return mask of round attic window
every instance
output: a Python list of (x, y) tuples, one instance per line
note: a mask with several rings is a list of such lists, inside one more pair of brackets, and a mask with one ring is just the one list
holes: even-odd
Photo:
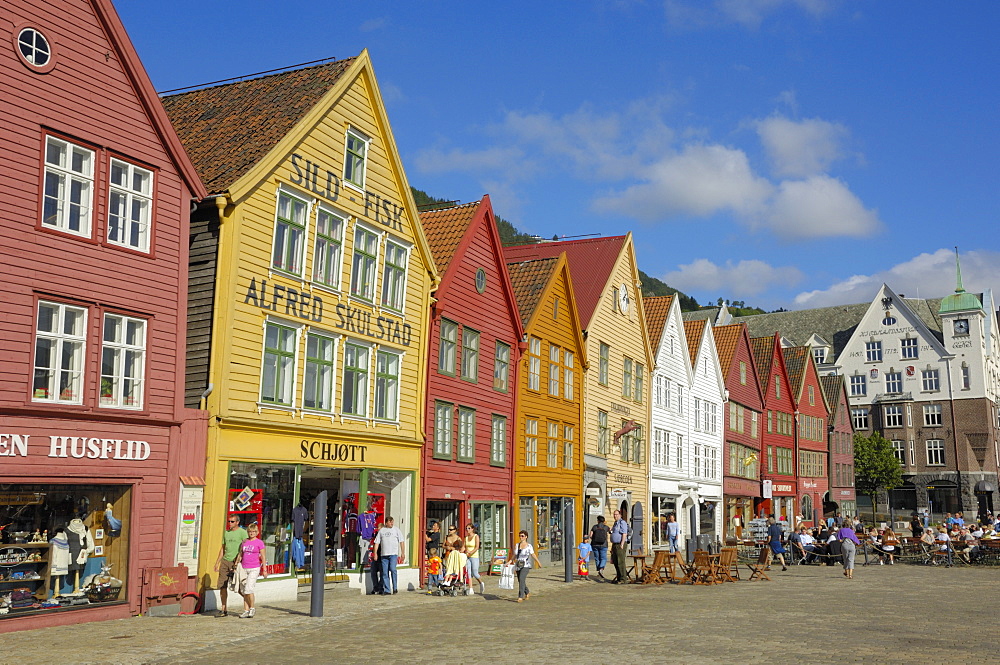
[(487, 278), (485, 270), (483, 268), (479, 268), (476, 273), (475, 278), (476, 289), (479, 293), (483, 293), (485, 291)]
[(22, 58), (30, 65), (36, 68), (43, 68), (49, 65), (52, 57), (51, 48), (48, 41), (42, 33), (36, 29), (28, 27), (21, 30), (18, 35), (17, 40), (17, 49)]

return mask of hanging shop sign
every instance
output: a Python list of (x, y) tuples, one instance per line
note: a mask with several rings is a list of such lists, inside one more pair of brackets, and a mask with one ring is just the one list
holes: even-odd
[[(47, 439), (47, 456), (51, 458), (102, 459), (141, 461), (148, 459), (151, 451), (149, 443), (144, 441), (78, 436), (49, 435)], [(6, 433), (0, 433), (0, 457), (28, 457), (34, 446), (29, 438), (34, 435), (36, 440), (42, 438), (37, 435)]]

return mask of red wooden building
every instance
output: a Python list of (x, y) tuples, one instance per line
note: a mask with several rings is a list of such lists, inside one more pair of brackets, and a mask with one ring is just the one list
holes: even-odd
[(745, 323), (713, 327), (720, 365), (729, 399), (725, 409), (725, 420), (723, 460), (723, 493), (725, 505), (726, 538), (744, 539), (749, 537), (748, 523), (754, 516), (754, 503), (759, 501), (761, 494), (760, 471), (761, 439), (761, 422), (764, 401), (761, 386), (755, 371), (749, 336)]
[(854, 431), (850, 411), (844, 375), (829, 375), (820, 377), (830, 411), (828, 423), (829, 441), (829, 493), (824, 499), (823, 512), (828, 515), (840, 512), (845, 516), (857, 514), (854, 467), (853, 442)]
[(481, 537), (480, 566), (486, 568), (497, 548), (509, 547), (513, 467), (511, 444), (515, 422), (516, 370), (521, 351), (518, 345), (524, 334), (489, 199), (487, 195), (480, 201), (421, 213), (421, 222), (441, 278), (432, 307), (426, 413), (427, 441), (423, 453), (421, 522), (426, 530), (434, 520), (440, 524), (442, 541), (452, 525), (464, 536), (464, 525), (475, 524)]
[(766, 424), (764, 428), (762, 446), (762, 497), (755, 508), (757, 516), (774, 517), (791, 528), (798, 513), (797, 502), (795, 420), (795, 409), (794, 396), (790, 386), (779, 336), (775, 335), (750, 339), (764, 398)]
[(813, 525), (821, 519), (823, 514), (823, 502), (829, 489), (828, 464), (829, 448), (827, 426), (829, 411), (826, 398), (810, 347), (800, 346), (782, 349), (791, 390), (796, 408), (796, 435), (798, 502), (798, 513), (807, 525)]
[[(200, 411), (183, 409), (188, 222), (192, 199), (204, 195), (203, 187), (184, 153), (110, 0), (55, 0), (46, 4), (16, 0), (4, 3), (0, 21), (0, 65), (5, 91), (0, 97), (0, 142), (4, 158), (0, 189), (5, 212), (0, 219), (0, 270), (6, 291), (0, 310), (0, 459), (0, 574), (0, 632), (137, 614), (152, 591), (142, 585), (153, 569), (196, 561), (204, 468), (204, 423)], [(192, 583), (171, 571), (169, 589), (180, 592)]]

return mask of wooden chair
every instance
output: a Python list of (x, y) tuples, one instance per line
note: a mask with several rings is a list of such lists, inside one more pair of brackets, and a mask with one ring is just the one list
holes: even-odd
[(708, 552), (703, 550), (697, 550), (694, 552), (693, 573), (693, 584), (698, 585), (710, 585), (716, 583), (715, 571)]
[[(735, 582), (739, 577), (737, 562), (737, 551), (736, 547), (723, 547), (720, 552), (720, 559), (715, 571), (715, 575), (718, 580), (723, 581)], [(733, 576), (734, 572), (736, 577)]]
[(670, 555), (669, 550), (657, 550), (652, 564), (646, 568), (643, 580), (643, 584), (663, 584), (669, 576), (661, 575), (660, 571), (668, 568), (668, 560)]
[(689, 576), (689, 569), (678, 552), (668, 554), (664, 565), (667, 580), (678, 584), (692, 581)]
[(769, 566), (772, 554), (770, 547), (764, 547), (761, 550), (756, 563), (746, 564), (752, 573), (747, 581), (760, 580), (765, 580), (770, 581), (770, 577), (766, 575), (765, 569)]

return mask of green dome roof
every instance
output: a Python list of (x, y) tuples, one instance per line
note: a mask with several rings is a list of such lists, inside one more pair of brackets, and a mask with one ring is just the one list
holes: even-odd
[(964, 290), (949, 295), (942, 299), (938, 314), (945, 314), (949, 313), (973, 310), (982, 310), (982, 304), (977, 296)]

